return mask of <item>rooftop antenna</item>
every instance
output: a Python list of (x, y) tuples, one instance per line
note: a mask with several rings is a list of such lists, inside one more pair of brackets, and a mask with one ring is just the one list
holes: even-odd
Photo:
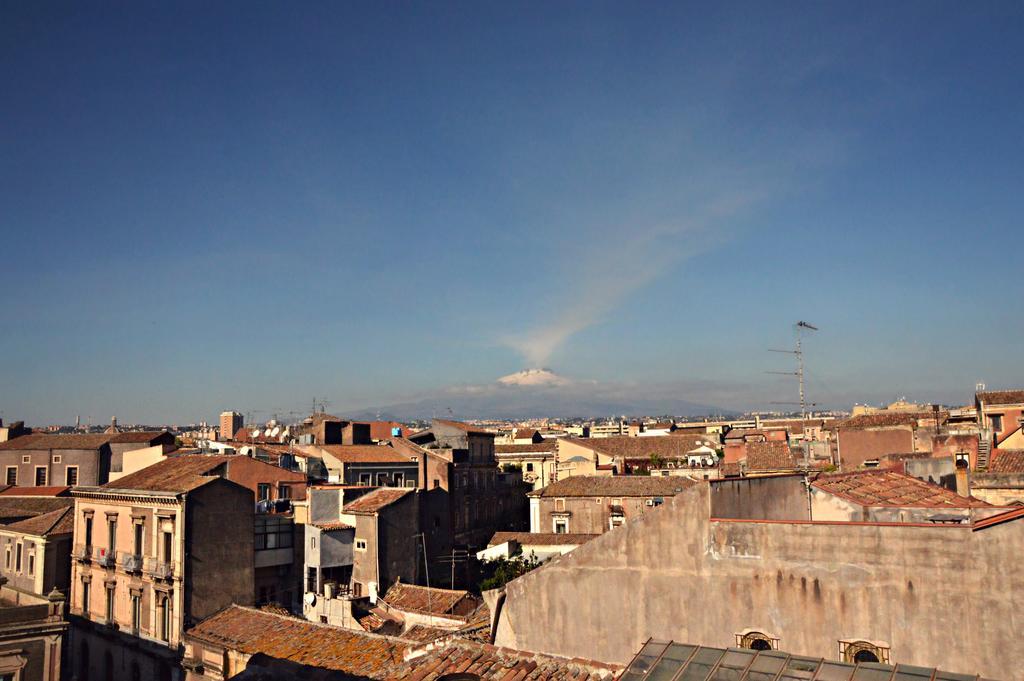
[(794, 328), (796, 333), (795, 350), (788, 350), (770, 349), (769, 351), (778, 353), (793, 354), (797, 360), (797, 372), (790, 372), (770, 371), (765, 373), (797, 376), (799, 388), (799, 402), (802, 420), (806, 420), (806, 405), (804, 375), (804, 367), (802, 345), (802, 335), (804, 330), (813, 331), (818, 331), (817, 327), (801, 320), (796, 323)]

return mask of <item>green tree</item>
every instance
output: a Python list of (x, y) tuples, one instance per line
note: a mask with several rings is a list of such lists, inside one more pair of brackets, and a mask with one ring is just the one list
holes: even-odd
[(505, 558), (499, 558), (483, 563), (483, 571), (486, 576), (479, 582), (479, 589), (483, 591), (502, 587), (508, 582), (540, 566), (540, 562), (532, 552), (527, 558), (520, 554)]

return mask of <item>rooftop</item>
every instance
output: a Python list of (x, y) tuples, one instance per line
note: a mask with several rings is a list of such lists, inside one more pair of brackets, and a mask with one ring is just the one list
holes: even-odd
[[(921, 412), (901, 412), (864, 414), (841, 420), (836, 420), (829, 424), (828, 429), (861, 429), (879, 427), (909, 426), (916, 427), (919, 421), (933, 421), (935, 416), (930, 410)], [(949, 417), (949, 411), (940, 411), (938, 420), (943, 424)]]
[(1001, 474), (1024, 474), (1024, 450), (1011, 450), (997, 449), (992, 451), (992, 459), (989, 464), (987, 472)]
[(438, 615), (450, 615), (457, 604), (467, 598), (473, 598), (468, 591), (443, 589), (419, 586), (398, 582), (389, 588), (383, 599), (388, 605), (399, 610)]
[(11, 439), (0, 443), (0, 450), (48, 450), (52, 449), (63, 450), (75, 449), (88, 450), (97, 450), (110, 442), (112, 435), (108, 434), (55, 434), (33, 433)]
[(197, 488), (211, 481), (217, 469), (225, 464), (232, 457), (223, 455), (184, 455), (165, 459), (138, 471), (103, 485), (103, 489), (114, 490), (118, 489), (163, 492), (184, 493)]
[(541, 443), (527, 444), (495, 444), (495, 454), (518, 454), (541, 453), (551, 453), (555, 451), (556, 447), (556, 440), (548, 440)]
[(977, 400), (987, 405), (997, 405), (1024, 404), (1024, 390), (1001, 390), (999, 391), (983, 391), (976, 394)]
[(813, 487), (863, 506), (919, 507), (934, 508), (956, 508), (989, 507), (988, 503), (972, 497), (963, 497), (947, 489), (890, 469), (877, 469), (832, 475), (822, 475), (811, 483)]
[(68, 496), (68, 493), (71, 488), (67, 486), (33, 487), (10, 486), (0, 491), (0, 495), (12, 497), (55, 497)]
[(698, 483), (683, 477), (615, 476), (571, 476), (529, 494), (544, 497), (591, 497), (596, 496), (633, 497), (673, 496)]
[(724, 649), (662, 641), (650, 640), (634, 658), (621, 678), (630, 681), (672, 681), (676, 679), (706, 679), (715, 671), (714, 679), (731, 679), (735, 681), (773, 681), (777, 679), (813, 679), (823, 681), (926, 681), (930, 679), (956, 679), (960, 681), (978, 681), (978, 675), (954, 675), (944, 674), (933, 668), (905, 665), (890, 665), (872, 662), (850, 663), (794, 655), (776, 650), (761, 651), (736, 648)]
[(522, 545), (581, 545), (601, 535), (593, 534), (547, 533), (513, 532), (496, 532), (488, 542), (488, 546), (496, 546), (510, 541), (514, 541)]
[(342, 510), (343, 513), (374, 513), (391, 504), (399, 500), (414, 490), (411, 488), (380, 488), (360, 497), (345, 505)]
[(687, 453), (706, 443), (715, 448), (718, 443), (713, 437), (703, 434), (687, 434), (683, 435), (644, 437), (618, 436), (603, 438), (572, 438), (570, 442), (607, 455), (627, 459), (648, 459), (653, 455), (664, 457), (684, 457)]
[(564, 658), (502, 648), (487, 644), (464, 640), (453, 640), (440, 645), (426, 646), (410, 653), (406, 662), (391, 672), (387, 677), (388, 681), (433, 681), (450, 674), (472, 674), (484, 681), (596, 681), (613, 678), (620, 669), (588, 660)]
[(407, 644), (393, 639), (315, 623), (300, 619), (245, 607), (233, 605), (204, 620), (188, 631), (186, 635), (203, 642), (252, 655), (261, 653), (273, 658), (321, 668), (340, 671), (350, 676), (377, 679), (386, 678), (389, 671), (402, 661)]
[(493, 436), (496, 434), (481, 427), (454, 420), (442, 419), (433, 419), (433, 423), (455, 428), (467, 433), (479, 434)]
[(312, 522), (310, 524), (324, 531), (344, 530), (355, 529), (350, 525), (337, 521), (331, 522)]
[(40, 515), (72, 506), (74, 502), (73, 498), (67, 497), (41, 496), (37, 497), (23, 497), (0, 495), (0, 523), (11, 522), (22, 519)]
[(65, 534), (72, 534), (74, 526), (73, 506), (66, 507), (58, 509), (6, 525), (5, 529), (13, 530), (22, 533), (42, 537)]
[(411, 463), (410, 458), (392, 447), (384, 445), (319, 445), (315, 447), (325, 452), (343, 463)]
[(762, 442), (749, 442), (745, 444), (746, 452), (746, 467), (748, 471), (794, 470), (797, 466), (797, 460), (793, 455), (787, 442), (769, 440)]

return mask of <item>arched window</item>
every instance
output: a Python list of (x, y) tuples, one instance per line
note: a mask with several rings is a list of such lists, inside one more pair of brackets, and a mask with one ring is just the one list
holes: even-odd
[(738, 647), (755, 650), (772, 650), (778, 648), (778, 639), (760, 631), (749, 630), (741, 634), (737, 634), (737, 643)]
[(840, 642), (841, 659), (846, 662), (854, 663), (867, 662), (874, 662), (889, 663), (889, 648), (887, 644), (883, 643), (875, 643), (864, 640), (846, 640)]

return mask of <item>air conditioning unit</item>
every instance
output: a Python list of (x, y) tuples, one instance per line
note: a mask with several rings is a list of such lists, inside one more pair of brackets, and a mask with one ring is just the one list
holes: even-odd
[(652, 508), (655, 504), (653, 499), (649, 499), (645, 500), (645, 505), (648, 506), (652, 506)]

